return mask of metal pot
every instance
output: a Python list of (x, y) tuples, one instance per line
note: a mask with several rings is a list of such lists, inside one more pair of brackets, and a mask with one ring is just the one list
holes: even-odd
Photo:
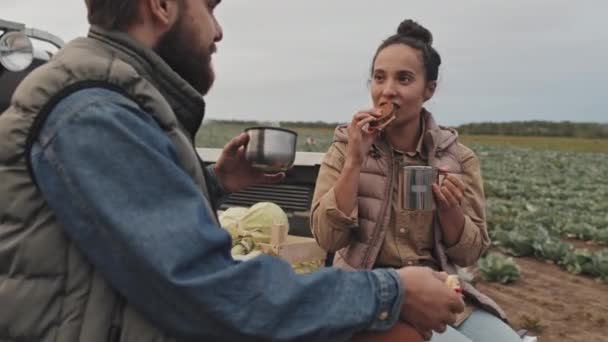
[(297, 137), (297, 133), (293, 131), (286, 129), (274, 127), (251, 127), (244, 130), (249, 136), (249, 141), (245, 150), (245, 159), (251, 163), (254, 167), (270, 173), (286, 171), (292, 167), (295, 160)]

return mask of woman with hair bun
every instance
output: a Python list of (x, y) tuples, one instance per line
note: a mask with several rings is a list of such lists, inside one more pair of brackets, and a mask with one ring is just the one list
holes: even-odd
[[(318, 244), (329, 252), (335, 252), (334, 266), (351, 270), (387, 267), (398, 268), (413, 266), (426, 267), (451, 274), (457, 274), (457, 266), (465, 267), (475, 264), (490, 245), (485, 216), (485, 201), (479, 160), (473, 151), (459, 143), (456, 130), (439, 126), (424, 105), (436, 92), (441, 57), (433, 46), (433, 37), (430, 31), (412, 20), (405, 20), (400, 24), (396, 33), (382, 42), (374, 55), (370, 72), (370, 92), (374, 108), (356, 113), (349, 124), (336, 129), (333, 143), (324, 157), (316, 184), (311, 213), (311, 227)], [(435, 335), (431, 341), (522, 341), (508, 325), (504, 313), (495, 302), (461, 279), (462, 292), (468, 305), (464, 313), (457, 315), (455, 324), (443, 333)], [(404, 187), (400, 181), (403, 166), (434, 166), (447, 175), (432, 187), (436, 209), (430, 210), (406, 209), (401, 202)], [(425, 337), (429, 337), (429, 331), (418, 331)], [(416, 317), (407, 322), (415, 327)]]

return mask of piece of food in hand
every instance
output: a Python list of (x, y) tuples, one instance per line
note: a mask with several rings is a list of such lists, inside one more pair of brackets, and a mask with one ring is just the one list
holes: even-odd
[(459, 279), (457, 275), (448, 275), (448, 276), (446, 279), (445, 284), (450, 288), (454, 290), (459, 293), (463, 292), (462, 291), (461, 285)]
[(383, 129), (386, 127), (396, 119), (396, 112), (399, 108), (399, 106), (391, 102), (384, 102), (379, 105), (381, 112), (381, 116), (374, 121), (370, 122), (369, 126), (370, 130), (374, 130), (378, 131)]

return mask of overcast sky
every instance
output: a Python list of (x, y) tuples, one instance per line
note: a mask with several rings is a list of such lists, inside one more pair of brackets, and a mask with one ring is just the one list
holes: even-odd
[[(401, 20), (410, 17), (430, 29), (434, 35), (436, 48), (443, 57), (438, 91), (428, 105), (442, 123), (452, 126), (468, 122), (526, 120), (536, 119), (608, 122), (608, 19), (608, 0), (573, 1), (561, 0), (463, 0), (457, 1), (397, 0), (224, 0), (217, 9), (217, 15), (224, 29), (224, 38), (213, 61), (218, 75), (216, 84), (208, 96), (208, 117), (226, 119), (310, 121), (348, 121), (353, 113), (370, 105), (367, 83), (371, 58), (378, 44), (395, 31)], [(18, 21), (52, 32), (67, 40), (86, 34), (84, 0), (0, 0), (0, 18)]]

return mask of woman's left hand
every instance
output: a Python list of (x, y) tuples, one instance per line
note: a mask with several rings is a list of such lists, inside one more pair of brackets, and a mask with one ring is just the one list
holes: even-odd
[(437, 203), (437, 206), (440, 212), (450, 211), (457, 208), (459, 209), (466, 190), (466, 185), (456, 176), (452, 174), (448, 174), (440, 185), (436, 184), (433, 184), (433, 189)]

